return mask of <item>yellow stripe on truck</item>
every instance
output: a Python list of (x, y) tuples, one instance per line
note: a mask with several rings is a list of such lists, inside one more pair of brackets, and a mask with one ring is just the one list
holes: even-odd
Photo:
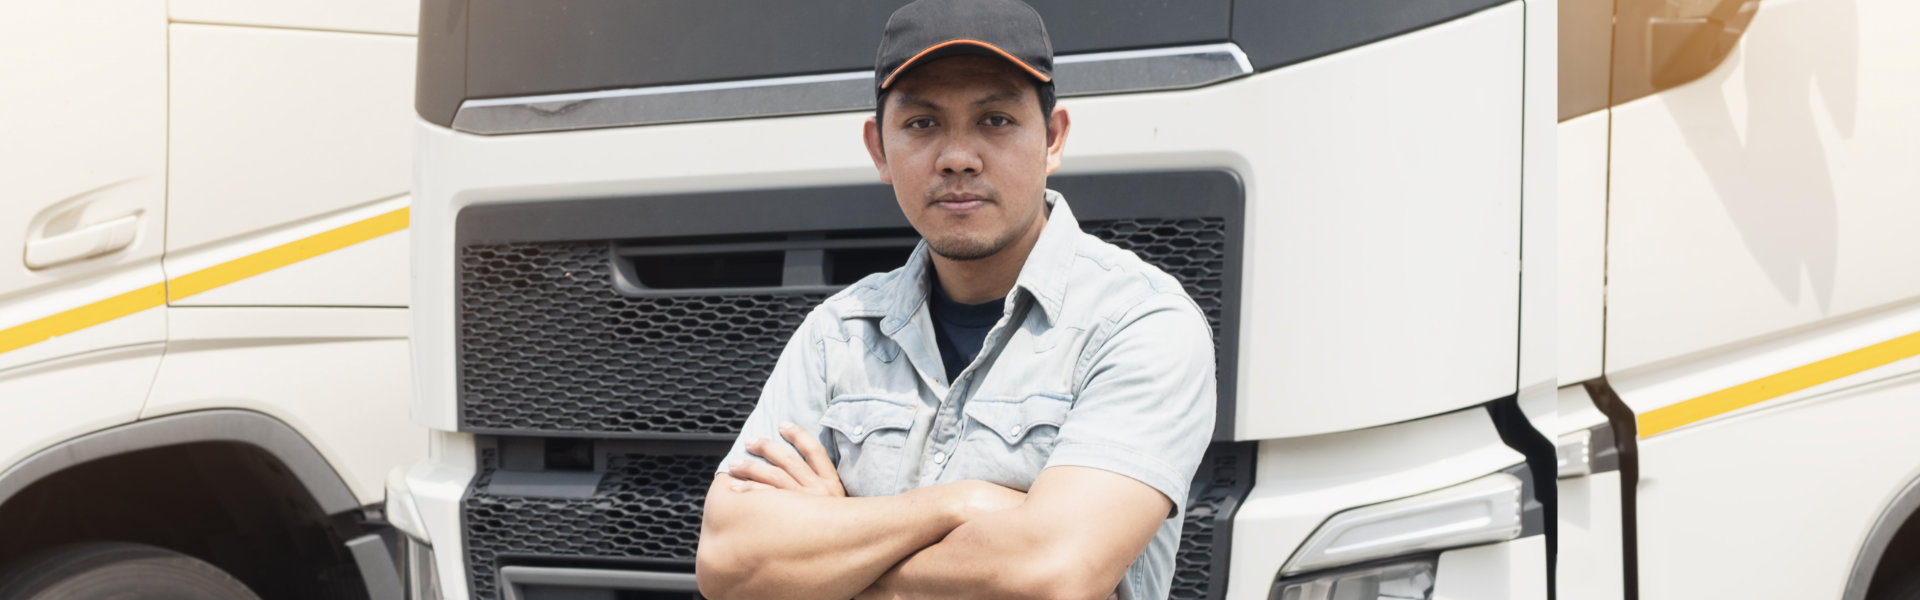
[(241, 280), (378, 237), (405, 229), (409, 221), (409, 209), (404, 207), (394, 211), (311, 236), (184, 275), (168, 281), (168, 301), (178, 301)]
[(174, 278), (163, 284), (155, 284), (5, 329), (0, 331), (0, 354), (14, 350), (185, 298), (381, 236), (406, 229), (409, 222), (409, 208), (403, 207), (396, 210), (287, 243)]
[(1644, 438), (1791, 393), (1920, 355), (1920, 331), (1766, 377), (1641, 414), (1637, 419), (1640, 438)]
[(139, 289), (19, 325), (0, 331), (0, 354), (44, 341), (164, 304), (166, 300), (165, 284), (154, 284)]

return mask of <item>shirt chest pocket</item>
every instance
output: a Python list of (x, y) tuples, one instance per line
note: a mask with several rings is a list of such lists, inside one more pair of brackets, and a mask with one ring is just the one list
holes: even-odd
[(1054, 394), (1036, 394), (1012, 398), (978, 397), (968, 400), (963, 410), (966, 420), (961, 444), (953, 466), (960, 472), (948, 472), (949, 479), (979, 479), (1020, 490), (1027, 490), (1048, 461), (1071, 406), (1071, 397)]
[(916, 417), (917, 399), (877, 395), (848, 395), (831, 398), (819, 422), (822, 426), (832, 431), (838, 458), (836, 465), (843, 485), (850, 496), (870, 497), (901, 493), (900, 470), (905, 459), (905, 443)]

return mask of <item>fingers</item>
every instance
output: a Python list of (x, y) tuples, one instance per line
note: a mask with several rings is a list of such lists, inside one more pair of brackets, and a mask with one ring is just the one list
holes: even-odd
[(799, 489), (799, 484), (781, 468), (749, 460), (734, 460), (728, 467), (729, 472), (734, 478), (759, 483), (781, 489)]
[(781, 436), (792, 444), (810, 467), (820, 484), (837, 495), (844, 496), (844, 489), (832, 460), (825, 449), (817, 439), (793, 423), (783, 423), (780, 427)]
[(747, 451), (766, 460), (782, 470), (788, 479), (803, 487), (813, 487), (818, 478), (812, 469), (796, 451), (785, 444), (761, 438), (755, 438), (748, 441), (746, 445)]
[(766, 484), (748, 480), (737, 480), (730, 485), (731, 490), (737, 492), (745, 492), (761, 490), (767, 490), (778, 489)]

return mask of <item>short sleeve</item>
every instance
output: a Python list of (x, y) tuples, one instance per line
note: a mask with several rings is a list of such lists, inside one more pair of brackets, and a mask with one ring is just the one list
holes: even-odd
[(781, 422), (792, 422), (806, 430), (818, 433), (823, 431), (819, 423), (826, 404), (826, 389), (821, 329), (830, 325), (819, 309), (811, 313), (786, 344), (755, 405), (742, 427), (742, 431), (718, 466), (716, 474), (729, 473), (727, 466), (736, 460), (766, 461), (747, 452), (744, 446), (746, 441), (757, 437), (772, 440), (781, 440), (777, 427)]
[(1061, 430), (1047, 466), (1078, 466), (1096, 468), (1133, 478), (1167, 495), (1178, 512), (1184, 510), (1189, 485), (1212, 436), (1216, 405), (1215, 358), (1211, 332), (1196, 306), (1184, 296), (1161, 293), (1143, 302), (1111, 329), (1111, 335), (1090, 341), (1084, 379)]

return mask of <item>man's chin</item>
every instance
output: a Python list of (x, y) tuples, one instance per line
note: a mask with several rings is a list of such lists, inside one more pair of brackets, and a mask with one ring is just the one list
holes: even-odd
[(993, 256), (1004, 248), (1005, 243), (997, 246), (966, 240), (950, 240), (937, 243), (929, 240), (928, 249), (934, 254), (946, 259), (958, 262), (966, 262), (982, 260)]

